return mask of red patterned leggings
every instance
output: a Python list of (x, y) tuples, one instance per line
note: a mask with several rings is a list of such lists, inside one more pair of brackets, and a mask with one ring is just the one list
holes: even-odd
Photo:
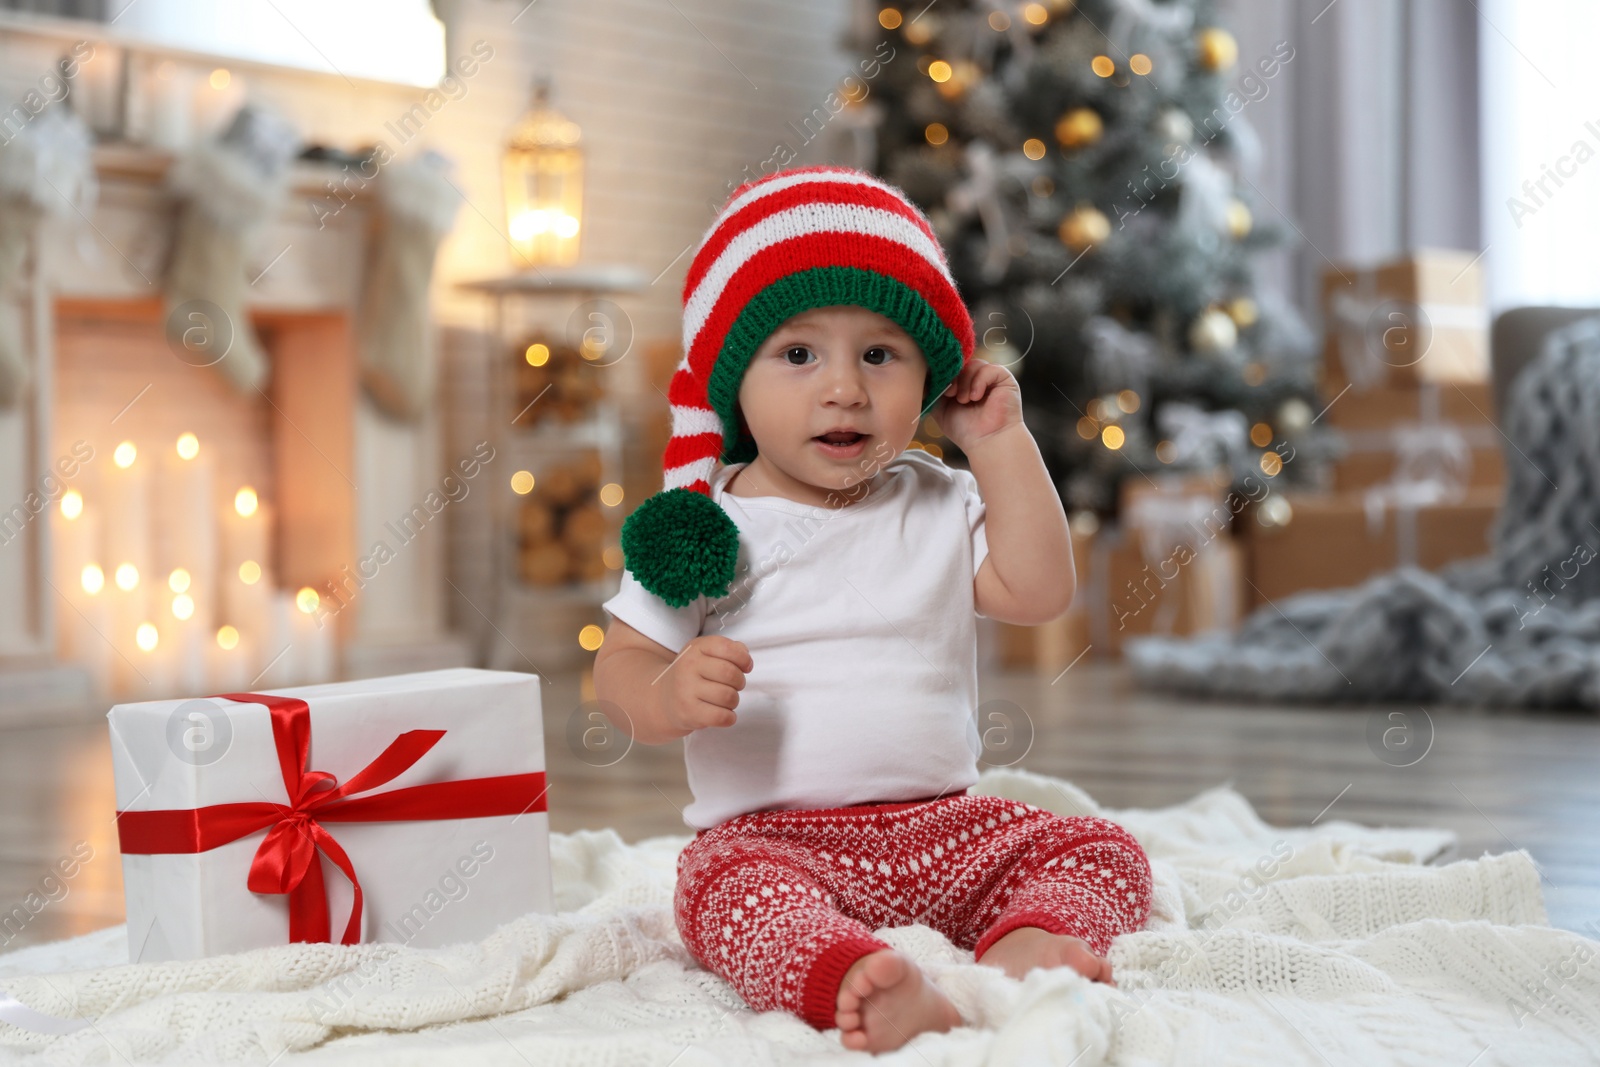
[(1098, 817), (1062, 817), (1041, 808), (998, 797), (961, 794), (933, 800), (814, 810), (761, 811), (740, 816), (698, 833), (678, 857), (675, 915), (684, 944), (702, 965), (725, 979), (758, 1011), (786, 1009), (819, 1029), (833, 1028), (838, 988), (847, 969), (861, 956), (890, 946), (872, 934), (873, 929), (923, 923), (980, 956), (994, 941), (1017, 927), (1030, 926), (1079, 937), (1103, 956), (1116, 935), (1141, 928), (1150, 913), (1152, 883), (1148, 859), (1134, 838), (1118, 825)]

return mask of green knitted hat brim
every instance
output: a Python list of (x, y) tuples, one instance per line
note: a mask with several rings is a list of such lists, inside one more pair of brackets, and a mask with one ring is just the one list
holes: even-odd
[(856, 267), (830, 266), (799, 271), (773, 282), (748, 302), (730, 329), (713, 368), (707, 398), (724, 425), (722, 463), (729, 464), (752, 461), (758, 452), (753, 437), (740, 432), (735, 405), (742, 377), (756, 351), (785, 320), (810, 309), (846, 305), (861, 306), (896, 322), (918, 345), (930, 369), (923, 396), (924, 416), (960, 372), (963, 357), (959, 341), (920, 294), (894, 277)]

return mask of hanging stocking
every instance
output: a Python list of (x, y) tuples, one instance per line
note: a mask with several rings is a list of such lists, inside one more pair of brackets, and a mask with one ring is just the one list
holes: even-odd
[(79, 116), (64, 107), (48, 107), (0, 148), (0, 411), (18, 404), (28, 386), (29, 366), (18, 309), (19, 290), (30, 240), (46, 216), (73, 214), (74, 206), (87, 217), (97, 193), (92, 158), (92, 135)]
[(245, 259), (259, 230), (277, 216), (285, 197), (288, 165), (297, 147), (297, 137), (284, 121), (249, 104), (240, 110), (218, 140), (194, 146), (173, 166), (166, 179), (170, 191), (182, 200), (166, 282), (166, 316), (169, 327), (187, 330), (196, 323), (205, 323), (210, 331), (201, 343), (218, 345), (217, 353), (198, 351), (197, 355), (214, 355), (218, 369), (242, 393), (263, 386), (271, 368), (249, 322), (245, 307), (250, 288)]
[(438, 244), (452, 226), (461, 198), (448, 176), (450, 161), (430, 150), (414, 161), (389, 165), (377, 185), (378, 214), (362, 299), (360, 350), (362, 381), (369, 395), (387, 415), (409, 421), (419, 417), (431, 399), (434, 380), (433, 335), (429, 325), (429, 288)]

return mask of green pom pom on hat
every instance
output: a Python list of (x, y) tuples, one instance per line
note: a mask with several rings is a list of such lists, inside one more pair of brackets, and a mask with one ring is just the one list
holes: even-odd
[(737, 528), (726, 512), (706, 495), (687, 488), (675, 488), (652, 495), (629, 515), (621, 530), (621, 543), (628, 568), (642, 585), (673, 607), (684, 607), (702, 595), (716, 597), (725, 596), (734, 577), (739, 544)]

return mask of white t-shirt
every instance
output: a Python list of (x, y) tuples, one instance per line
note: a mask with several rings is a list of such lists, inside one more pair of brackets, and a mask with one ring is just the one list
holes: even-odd
[(644, 589), (628, 570), (604, 610), (675, 653), (701, 634), (721, 634), (746, 644), (753, 660), (732, 726), (698, 729), (685, 738), (687, 777), (695, 798), (684, 813), (688, 825), (702, 829), (755, 810), (833, 807), (923, 798), (966, 789), (977, 780), (974, 710), (977, 700), (975, 576), (987, 552), (985, 508), (974, 476), (919, 450), (908, 450), (885, 465), (844, 508), (815, 507), (783, 498), (728, 495), (722, 489), (745, 464), (723, 465), (711, 478), (711, 498), (722, 506), (740, 531), (736, 573), (727, 595), (674, 608)]

